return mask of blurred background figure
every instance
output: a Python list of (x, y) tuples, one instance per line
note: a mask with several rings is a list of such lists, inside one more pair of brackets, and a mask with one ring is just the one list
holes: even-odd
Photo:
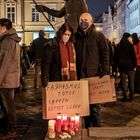
[(28, 54), (28, 47), (24, 42), (21, 47), (20, 57), (21, 67), (21, 76), (20, 80), (21, 86), (24, 86), (25, 82), (25, 76), (27, 75), (28, 71), (28, 70), (30, 67), (30, 62)]
[[(137, 63), (135, 51), (133, 45), (133, 43), (131, 35), (128, 33), (124, 33), (122, 39), (121, 39), (119, 44), (118, 44), (116, 52), (114, 57), (115, 61), (115, 64), (118, 68), (120, 72), (120, 79), (122, 84), (121, 88), (122, 88), (123, 101), (132, 101), (134, 96), (134, 81), (135, 73), (135, 69), (137, 65)], [(129, 95), (127, 95), (127, 94), (129, 88)], [(128, 80), (128, 84), (127, 83), (127, 78)], [(127, 88), (127, 84), (128, 86)]]
[(30, 50), (30, 53), (31, 63), (34, 63), (35, 65), (35, 88), (39, 88), (41, 85), (41, 61), (43, 53), (44, 44), (46, 43), (48, 39), (45, 38), (45, 32), (42, 30), (40, 30), (39, 33), (39, 37), (33, 40)]
[(135, 87), (135, 91), (136, 93), (140, 93), (140, 40), (137, 34), (138, 33), (133, 33), (132, 35), (134, 47), (136, 55), (137, 61), (137, 66), (135, 76), (135, 82), (134, 83)]
[(113, 64), (114, 66), (114, 46), (113, 46), (111, 41), (108, 39), (107, 38), (107, 42), (109, 47), (109, 58), (110, 72), (111, 77), (114, 73)]
[(9, 19), (3, 18), (1, 18), (0, 21), (0, 95), (2, 98), (3, 104), (6, 110), (7, 118), (8, 118), (6, 126), (7, 130), (5, 138), (8, 139), (12, 139), (17, 138), (17, 129), (16, 131), (17, 125), (16, 107), (15, 105), (15, 89), (19, 87), (20, 85), (20, 48), (19, 43), (21, 40), (21, 39), (17, 34), (16, 30), (13, 28), (12, 23)]

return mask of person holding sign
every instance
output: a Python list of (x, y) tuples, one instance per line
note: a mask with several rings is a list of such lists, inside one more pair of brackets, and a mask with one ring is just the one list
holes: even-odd
[[(97, 31), (93, 23), (93, 19), (91, 15), (88, 13), (82, 13), (79, 20), (79, 26), (78, 30), (76, 34), (76, 42), (75, 46), (76, 50), (77, 70), (78, 79), (85, 78), (87, 78), (97, 76), (103, 77), (105, 75), (109, 74), (109, 48), (107, 44), (107, 41), (103, 34), (101, 32)], [(99, 115), (100, 117), (99, 110), (100, 110), (99, 105), (95, 104), (90, 104), (90, 116), (88, 116), (84, 117), (85, 122), (85, 126), (86, 128), (91, 127), (91, 126), (96, 127), (100, 126), (100, 122)]]
[(72, 27), (69, 24), (65, 23), (64, 23), (57, 32), (57, 37), (55, 38), (51, 41), (51, 40), (46, 44), (44, 48), (44, 52), (43, 57), (41, 63), (41, 69), (42, 85), (45, 89), (46, 85), (47, 87), (48, 81), (61, 81), (76, 80), (77, 78), (76, 70), (75, 55), (75, 51), (73, 41), (74, 32)]

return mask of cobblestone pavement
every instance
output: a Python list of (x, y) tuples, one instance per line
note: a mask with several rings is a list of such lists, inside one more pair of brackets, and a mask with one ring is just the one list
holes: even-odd
[[(35, 139), (34, 137), (33, 139), (27, 138), (26, 134), (31, 127), (35, 127), (33, 125), (36, 120), (42, 120), (42, 96), (41, 89), (38, 89), (30, 88), (20, 93), (16, 93), (16, 97), (17, 117), (18, 117), (17, 124), (17, 131), (19, 136), (19, 140), (44, 140), (44, 138), (46, 134), (46, 129), (47, 125), (45, 128), (46, 122), (46, 120), (43, 120), (44, 128), (45, 129), (43, 133), (42, 131), (42, 138)], [(134, 127), (136, 126), (140, 126), (140, 94), (136, 94), (133, 102), (127, 102), (119, 101), (119, 100), (115, 102), (107, 103), (101, 105), (101, 126), (109, 127), (126, 126)], [(0, 140), (4, 140), (2, 134), (0, 134)], [(32, 134), (31, 135), (32, 138), (34, 134), (36, 133)], [(118, 97), (121, 95), (117, 94)]]
[[(33, 124), (36, 120), (42, 120), (42, 98), (41, 89), (34, 90), (36, 89), (33, 88), (29, 88), (31, 89), (28, 89), (19, 93), (16, 93), (16, 98), (17, 120), (17, 130), (19, 138), (18, 138), (19, 140), (23, 139), (25, 134), (26, 134), (28, 130)], [(10, 140), (8, 139), (4, 138), (4, 134), (0, 134), (0, 140)], [(27, 139), (25, 140), (29, 140), (31, 139)]]
[(125, 126), (132, 127), (138, 127), (136, 126), (140, 127), (140, 94), (135, 94), (134, 101), (130, 102), (126, 102), (120, 101), (119, 100), (115, 102), (109, 103), (105, 103), (107, 104), (102, 105), (101, 110), (101, 122), (102, 126), (106, 126), (115, 127), (120, 126), (118, 127), (123, 126), (121, 127)]
[(29, 128), (30, 128), (34, 121), (41, 119), (42, 119), (42, 96), (41, 89), (34, 90), (36, 89), (33, 88), (31, 89), (29, 89), (21, 93), (17, 93), (16, 95), (16, 99), (17, 115), (18, 118), (17, 123), (17, 130), (20, 137), (20, 138), (24, 138), (23, 137), (26, 133)]
[[(101, 107), (101, 126), (104, 127), (113, 127), (128, 126), (133, 127), (140, 126), (140, 94), (136, 94), (133, 102), (126, 102), (120, 101), (102, 104)], [(42, 101), (41, 88), (40, 90), (36, 90), (30, 89), (32, 90), (27, 90), (26, 92), (19, 94), (17, 94), (17, 99), (16, 97), (17, 103), (17, 107), (18, 125), (18, 131), (21, 138), (24, 136), (30, 126), (32, 125), (33, 121), (38, 120), (36, 119), (41, 119), (42, 115)]]

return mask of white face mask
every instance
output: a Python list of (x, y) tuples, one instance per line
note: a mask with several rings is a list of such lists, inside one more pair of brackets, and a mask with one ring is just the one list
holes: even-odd
[(66, 43), (68, 42), (70, 37), (66, 35), (63, 35), (62, 38), (63, 42)]

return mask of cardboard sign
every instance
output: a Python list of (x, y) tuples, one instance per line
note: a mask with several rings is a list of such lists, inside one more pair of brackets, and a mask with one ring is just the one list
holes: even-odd
[(111, 81), (110, 76), (108, 75), (101, 78), (97, 77), (88, 78), (84, 78), (84, 80), (88, 80), (89, 88), (89, 95), (90, 99), (89, 99), (90, 104), (95, 104), (100, 103), (111, 102), (116, 100), (115, 92), (115, 88), (113, 88), (114, 84), (113, 83), (113, 79), (111, 84)]
[(113, 78), (110, 79), (111, 83), (112, 90), (113, 98), (112, 96), (113, 100), (113, 101), (117, 101), (116, 93), (115, 86), (115, 79)]
[(56, 118), (57, 114), (58, 113), (65, 114), (70, 117), (71, 116), (75, 115), (75, 113), (79, 113), (81, 115), (79, 116), (84, 116), (89, 115), (89, 95), (88, 86), (88, 82), (87, 80), (85, 81), (71, 81), (53, 82), (49, 82), (47, 87), (44, 89), (43, 90), (43, 119), (51, 119)]

